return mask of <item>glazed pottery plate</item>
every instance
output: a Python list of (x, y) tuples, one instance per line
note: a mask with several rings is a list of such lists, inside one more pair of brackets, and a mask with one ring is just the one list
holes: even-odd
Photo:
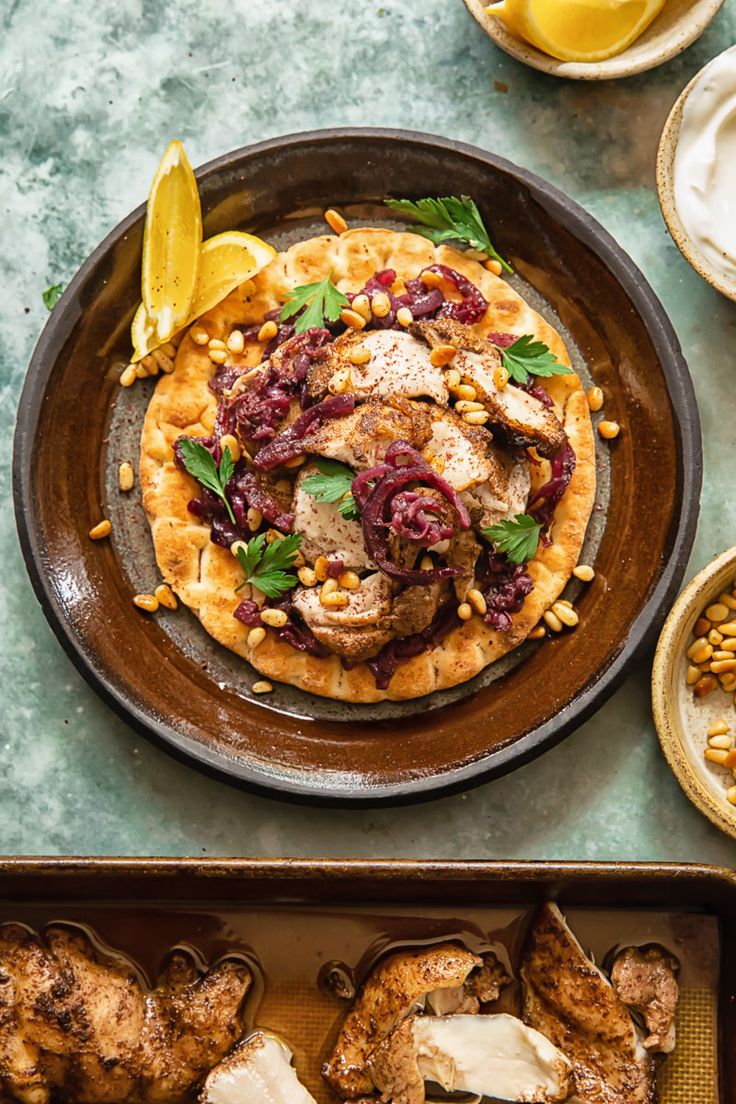
[[(511, 769), (563, 738), (603, 703), (650, 640), (679, 586), (695, 532), (701, 479), (700, 429), (691, 382), (672, 327), (640, 272), (596, 221), (546, 182), (493, 155), (446, 140), (399, 131), (338, 130), (281, 138), (225, 155), (198, 171), (206, 237), (232, 227), (255, 231), (279, 248), (323, 230), (322, 211), (339, 205), (351, 224), (398, 225), (380, 203), (381, 197), (470, 193), (478, 202), (499, 248), (516, 270), (511, 282), (563, 333), (578, 371), (604, 388), (606, 417), (620, 421), (624, 430), (612, 446), (599, 442), (598, 497), (583, 558), (596, 563), (596, 580), (581, 592), (569, 588), (582, 616), (578, 630), (538, 645), (528, 644), (469, 683), (422, 700), (366, 706), (341, 704), (280, 685), (265, 699), (251, 695), (256, 672), (213, 641), (187, 609), (145, 616), (132, 607), (131, 596), (159, 582), (141, 500), (116, 492), (117, 466), (123, 460), (137, 460), (139, 433), (153, 380), (123, 391), (117, 381), (130, 353), (129, 326), (138, 297), (143, 207), (123, 221), (85, 262), (54, 310), (35, 350), (20, 404), (15, 445), (14, 491), (19, 533), (31, 580), (51, 625), (74, 662), (96, 690), (139, 731), (211, 773), (284, 796), (345, 804), (412, 801), (467, 787)], [(87, 530), (105, 512), (114, 523), (111, 541), (90, 542)]]

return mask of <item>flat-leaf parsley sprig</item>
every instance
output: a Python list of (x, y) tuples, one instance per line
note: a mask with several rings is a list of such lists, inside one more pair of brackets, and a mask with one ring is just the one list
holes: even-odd
[(432, 198), (428, 197), (414, 201), (407, 199), (389, 199), (384, 202), (390, 209), (406, 214), (415, 219), (420, 225), (409, 228), (437, 244), (447, 241), (460, 241), (496, 260), (506, 272), (511, 273), (513, 269), (494, 247), (476, 204), (468, 195)]
[(234, 463), (228, 446), (223, 450), (219, 467), (209, 450), (198, 441), (190, 437), (182, 437), (179, 441), (179, 452), (186, 471), (201, 484), (221, 499), (226, 507), (231, 522), (236, 525), (236, 520), (226, 494), (226, 487), (234, 472)]
[(349, 467), (337, 461), (320, 458), (315, 461), (319, 473), (310, 476), (302, 482), (301, 489), (315, 498), (318, 502), (338, 503), (338, 509), (342, 517), (348, 520), (355, 520), (358, 516), (357, 506), (351, 492), (351, 487), (355, 474)]
[(545, 378), (573, 373), (571, 369), (557, 360), (546, 344), (530, 335), (522, 335), (508, 347), (503, 347), (491, 342), (502, 355), (502, 361), (511, 379), (522, 384), (527, 384), (530, 375)]
[(337, 289), (328, 276), (322, 281), (299, 286), (288, 292), (285, 303), (278, 318), (282, 323), (302, 311), (295, 323), (295, 333), (299, 334), (313, 327), (324, 328), (326, 321), (333, 322), (338, 320), (343, 310), (349, 306), (349, 299)]
[(506, 519), (490, 527), (481, 529), (482, 535), (494, 545), (497, 552), (506, 554), (509, 560), (516, 564), (523, 564), (532, 559), (537, 550), (542, 525), (529, 514), (519, 514), (513, 519)]
[(249, 582), (270, 598), (279, 598), (296, 585), (298, 580), (296, 575), (289, 573), (287, 569), (294, 566), (301, 543), (301, 534), (292, 534), (266, 544), (266, 534), (262, 533), (246, 542), (238, 542), (234, 547), (245, 577), (243, 581), (235, 590), (240, 590)]

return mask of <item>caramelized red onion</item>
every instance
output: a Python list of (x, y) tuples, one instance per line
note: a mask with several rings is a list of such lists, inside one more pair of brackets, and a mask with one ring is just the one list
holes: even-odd
[(254, 459), (254, 465), (262, 471), (268, 471), (302, 454), (304, 450), (304, 440), (312, 426), (321, 424), (326, 419), (345, 416), (354, 410), (355, 402), (354, 396), (347, 394), (330, 396), (330, 397), (304, 411), (291, 425), (257, 453)]
[(479, 558), (476, 565), (476, 582), (484, 597), (488, 609), (482, 619), (497, 631), (508, 632), (512, 626), (512, 615), (521, 609), (527, 596), (533, 588), (533, 581), (523, 564), (517, 565), (508, 560), (504, 554), (495, 553), (488, 548)]
[(329, 649), (319, 642), (308, 627), (300, 619), (293, 606), (291, 593), (281, 600), (268, 602), (261, 606), (251, 599), (244, 599), (233, 613), (234, 617), (249, 627), (254, 627), (263, 625), (260, 616), (261, 610), (265, 608), (279, 609), (287, 614), (287, 623), (273, 630), (279, 639), (284, 641), (294, 648), (319, 658), (324, 658), (331, 654)]
[(449, 540), (456, 530), (441, 514), (441, 504), (436, 500), (414, 491), (398, 491), (393, 499), (392, 506), (391, 528), (396, 535), (425, 547), (430, 547), (444, 540)]
[(461, 623), (454, 604), (449, 603), (441, 607), (430, 624), (421, 632), (405, 637), (391, 640), (373, 657), (366, 660), (366, 664), (372, 672), (377, 689), (386, 689), (395, 671), (413, 658), (437, 647), (450, 632)]
[(550, 461), (551, 479), (531, 495), (528, 501), (526, 512), (532, 515), (537, 523), (542, 524), (544, 535), (551, 523), (556, 508), (568, 487), (576, 467), (576, 455), (568, 439), (566, 444)]

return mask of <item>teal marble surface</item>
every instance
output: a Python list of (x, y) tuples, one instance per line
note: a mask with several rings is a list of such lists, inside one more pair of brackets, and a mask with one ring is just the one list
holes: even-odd
[(158, 160), (172, 136), (181, 137), (195, 166), (231, 148), (283, 133), (342, 124), (410, 127), (479, 144), (541, 174), (576, 198), (606, 226), (641, 267), (671, 315), (692, 370), (703, 419), (706, 477), (692, 572), (736, 539), (734, 440), (736, 306), (711, 291), (686, 264), (666, 234), (653, 185), (657, 139), (671, 103), (698, 67), (736, 40), (736, 4), (729, 0), (706, 34), (679, 58), (648, 74), (611, 84), (565, 83), (527, 69), (495, 48), (457, 0), (387, 0), (357, 4), (343, 0), (98, 0), (96, 5), (10, 0), (0, 7), (0, 282), (0, 478), (5, 508), (0, 518), (0, 688), (0, 851), (6, 853), (375, 856), (619, 859), (679, 859), (733, 864), (736, 847), (687, 804), (660, 753), (650, 715), (648, 659), (598, 715), (556, 749), (513, 775), (461, 796), (405, 810), (338, 812), (283, 806), (206, 779), (147, 744), (103, 706), (62, 653), (35, 602), (21, 561), (10, 504), (10, 452), (16, 403), (29, 355), (47, 315), (40, 294), (49, 284), (65, 281), (113, 225), (144, 198)]

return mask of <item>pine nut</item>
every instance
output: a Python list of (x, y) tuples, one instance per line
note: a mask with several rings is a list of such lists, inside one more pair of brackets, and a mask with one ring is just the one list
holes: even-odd
[(414, 319), (411, 311), (408, 307), (404, 306), (398, 309), (396, 313), (396, 319), (400, 325), (406, 327), (412, 323)]
[(712, 656), (713, 648), (708, 643), (706, 639), (701, 637), (694, 642), (687, 651), (686, 656), (696, 664), (704, 662)]
[(333, 577), (329, 576), (324, 581), (321, 588), (321, 596), (326, 596), (338, 590), (338, 581)]
[(240, 551), (247, 551), (247, 542), (240, 540), (236, 540), (231, 544), (230, 549), (231, 554), (235, 557), (237, 557)]
[(604, 394), (603, 389), (597, 386), (592, 386), (588, 392), (587, 397), (589, 409), (593, 412), (597, 412), (601, 410), (604, 404)]
[(457, 614), (460, 619), (464, 621), (470, 620), (474, 614), (471, 605), (467, 601), (459, 605), (457, 609)]
[(259, 680), (252, 685), (252, 692), (256, 694), (265, 694), (273, 691), (274, 688), (272, 684), (266, 680)]
[(528, 639), (536, 640), (541, 639), (546, 637), (546, 630), (543, 625), (538, 625), (532, 629), (528, 635)]
[(354, 297), (351, 303), (351, 309), (361, 315), (366, 322), (370, 321), (372, 316), (369, 298), (366, 294), (362, 293)]
[(364, 346), (359, 346), (349, 351), (348, 356), (348, 360), (355, 365), (362, 365), (368, 363), (371, 359), (371, 353), (369, 349)]
[(732, 610), (736, 610), (736, 597), (725, 592), (719, 595), (718, 602), (725, 605)]
[(590, 565), (580, 564), (573, 569), (573, 575), (580, 580), (586, 582), (590, 582), (594, 579), (595, 575), (594, 569)]
[(349, 590), (355, 590), (359, 589), (361, 582), (360, 578), (354, 571), (345, 571), (339, 576), (338, 580), (339, 586)]
[(711, 656), (712, 661), (725, 660), (734, 658), (731, 652), (727, 650), (715, 650), (712, 657)]
[(725, 636), (732, 637), (736, 637), (736, 621), (731, 621), (727, 623), (721, 623), (719, 626), (719, 631)]
[(714, 737), (728, 734), (730, 730), (728, 725), (723, 719), (719, 719), (710, 725), (707, 731), (707, 737)]
[(289, 469), (300, 468), (306, 461), (306, 456), (302, 455), (299, 455), (288, 460), (283, 463), (283, 466)]
[(429, 270), (426, 270), (420, 273), (420, 278), (427, 288), (436, 288), (440, 286), (443, 279), (440, 274)]
[(144, 379), (148, 377), (149, 373), (146, 368), (142, 361), (139, 362), (135, 368), (135, 374), (137, 379)]
[(153, 613), (157, 611), (159, 607), (159, 601), (153, 594), (138, 594), (132, 599), (135, 606), (145, 611)]
[(419, 565), (420, 569), (424, 571), (430, 570), (434, 567), (434, 563), (431, 557), (427, 553), (421, 557)]
[(133, 467), (130, 462), (125, 461), (119, 465), (118, 474), (118, 485), (121, 492), (128, 492), (133, 488), (135, 480), (135, 475)]
[(728, 769), (733, 770), (736, 765), (736, 750), (730, 749), (727, 753), (726, 759), (723, 765)]
[(726, 797), (729, 803), (736, 806), (736, 786), (732, 786), (726, 790)]
[(711, 672), (718, 674), (736, 670), (736, 657), (732, 657), (727, 660), (718, 660), (710, 663), (710, 668)]
[(273, 320), (267, 320), (260, 328), (258, 334), (258, 342), (268, 342), (277, 336), (278, 330), (278, 324)]
[(454, 392), (460, 384), (461, 380), (460, 372), (453, 368), (448, 368), (444, 374), (444, 379), (449, 391)]
[(366, 324), (366, 319), (354, 309), (347, 308), (341, 312), (340, 319), (345, 325), (354, 330), (362, 330)]
[(208, 354), (211, 361), (216, 364), (224, 364), (227, 359), (227, 353), (225, 350), (215, 349), (211, 349)]
[(261, 610), (260, 617), (261, 621), (270, 627), (276, 628), (280, 628), (287, 624), (288, 618), (287, 614), (282, 610), (268, 608)]
[(736, 652), (736, 639), (732, 638), (727, 639), (722, 639), (720, 645), (720, 649), (725, 650), (732, 652)]
[(262, 524), (263, 518), (261, 511), (254, 507), (249, 507), (246, 516), (248, 527), (251, 532), (256, 532)]
[(345, 608), (349, 602), (349, 596), (343, 591), (336, 591), (320, 597), (321, 604), (326, 608), (337, 608), (335, 609)]
[(701, 672), (699, 668), (695, 666), (690, 665), (687, 667), (686, 680), (687, 685), (694, 686), (698, 681), (701, 675)]
[(484, 410), (480, 411), (474, 411), (466, 413), (462, 416), (464, 421), (471, 425), (483, 425), (488, 421), (490, 416), (488, 412)]
[(718, 602), (708, 607), (705, 611), (705, 617), (709, 619), (712, 622), (720, 623), (727, 620), (729, 616), (729, 608), (724, 604)]
[(197, 345), (202, 346), (207, 345), (209, 341), (209, 335), (205, 329), (197, 327), (193, 327), (190, 332), (192, 339)]
[(715, 647), (717, 647), (721, 645), (724, 639), (721, 633), (714, 629), (711, 629), (707, 636), (708, 642)]
[(208, 349), (213, 350), (221, 351), (226, 349), (226, 345), (224, 341), (218, 338), (211, 338), (208, 343)]
[(477, 399), (477, 392), (474, 386), (467, 384), (459, 384), (455, 389), (455, 394), (459, 400), (467, 400), (473, 402)]
[(563, 623), (551, 609), (544, 612), (543, 619), (549, 628), (553, 631), (559, 633), (563, 631)]
[(221, 450), (224, 454), (225, 448), (229, 449), (230, 455), (233, 462), (236, 462), (240, 459), (241, 451), (239, 442), (233, 434), (226, 434), (221, 437), (219, 442)]
[(438, 344), (430, 351), (430, 362), (435, 367), (445, 367), (455, 357), (457, 350), (455, 346), (450, 344)]
[(601, 437), (606, 440), (611, 440), (616, 438), (619, 434), (621, 429), (620, 424), (614, 421), (601, 421), (598, 425), (598, 432)]
[(736, 672), (727, 672), (718, 677), (721, 684), (721, 688), (728, 693), (736, 689)]
[(271, 544), (275, 543), (283, 539), (283, 535), (277, 530), (273, 528), (269, 528), (266, 533), (266, 543)]
[(391, 301), (388, 295), (383, 292), (378, 292), (370, 299), (370, 304), (373, 315), (378, 318), (382, 318), (387, 316), (391, 309)]
[(256, 626), (249, 631), (247, 638), (247, 646), (252, 649), (258, 646), (266, 637), (266, 631), (264, 627), (260, 626)]
[(322, 583), (325, 582), (328, 577), (329, 562), (328, 558), (323, 555), (319, 555), (315, 561), (314, 568), (317, 581)]
[(129, 364), (120, 375), (119, 380), (120, 385), (126, 388), (130, 387), (135, 381), (137, 377), (136, 366), (132, 364)]
[(722, 749), (706, 748), (704, 752), (705, 758), (709, 761), (717, 764), (723, 766), (728, 756), (728, 752)]
[(558, 604), (565, 606), (573, 610), (573, 603), (569, 600), (560, 598), (557, 601)]
[(317, 582), (317, 577), (314, 571), (309, 566), (303, 566), (298, 569), (297, 574), (300, 581), (303, 585), (309, 588), (314, 587)]
[(339, 235), (343, 234), (348, 228), (345, 219), (335, 209), (329, 209), (324, 212), (324, 218), (327, 223), (334, 232)]
[(328, 383), (328, 390), (333, 394), (341, 394), (347, 391), (351, 383), (351, 376), (349, 368), (340, 368), (333, 374)]
[(154, 595), (160, 605), (170, 610), (176, 610), (178, 607), (178, 601), (175, 594), (167, 584), (160, 584), (155, 588)]
[(461, 414), (481, 411), (484, 409), (483, 404), (477, 401), (468, 399), (460, 399), (455, 405), (456, 412)]
[(552, 611), (559, 619), (563, 624), (570, 628), (576, 627), (579, 622), (579, 616), (574, 610), (561, 602), (555, 602), (552, 606)]
[(153, 350), (152, 355), (160, 371), (166, 374), (171, 374), (174, 370), (175, 365), (173, 360), (160, 348)]
[(471, 588), (467, 594), (467, 601), (472, 607), (475, 612), (480, 616), (484, 616), (487, 611), (487, 603), (481, 591), (476, 588)]
[(230, 353), (238, 355), (244, 351), (245, 343), (245, 339), (241, 330), (234, 329), (230, 334), (227, 340), (227, 348)]
[(693, 628), (693, 635), (696, 637), (705, 637), (712, 628), (711, 622), (701, 616), (696, 622)]
[(717, 680), (710, 674), (704, 674), (693, 687), (695, 696), (702, 699), (714, 691), (717, 687)]
[(148, 354), (141, 359), (139, 366), (140, 368), (145, 370), (145, 372), (150, 378), (159, 374), (159, 365), (153, 354)]
[(493, 376), (494, 386), (499, 390), (504, 390), (508, 383), (510, 376), (507, 368), (503, 365), (499, 365), (494, 369)]
[(730, 736), (726, 735), (714, 735), (708, 739), (708, 745), (713, 748), (723, 750), (730, 750), (732, 742)]
[(484, 266), (488, 271), (497, 276), (501, 276), (503, 269), (501, 263), (494, 259), (489, 259), (484, 262)]
[(91, 540), (95, 541), (103, 539), (109, 536), (112, 530), (111, 522), (107, 519), (103, 519), (89, 530), (88, 536)]

